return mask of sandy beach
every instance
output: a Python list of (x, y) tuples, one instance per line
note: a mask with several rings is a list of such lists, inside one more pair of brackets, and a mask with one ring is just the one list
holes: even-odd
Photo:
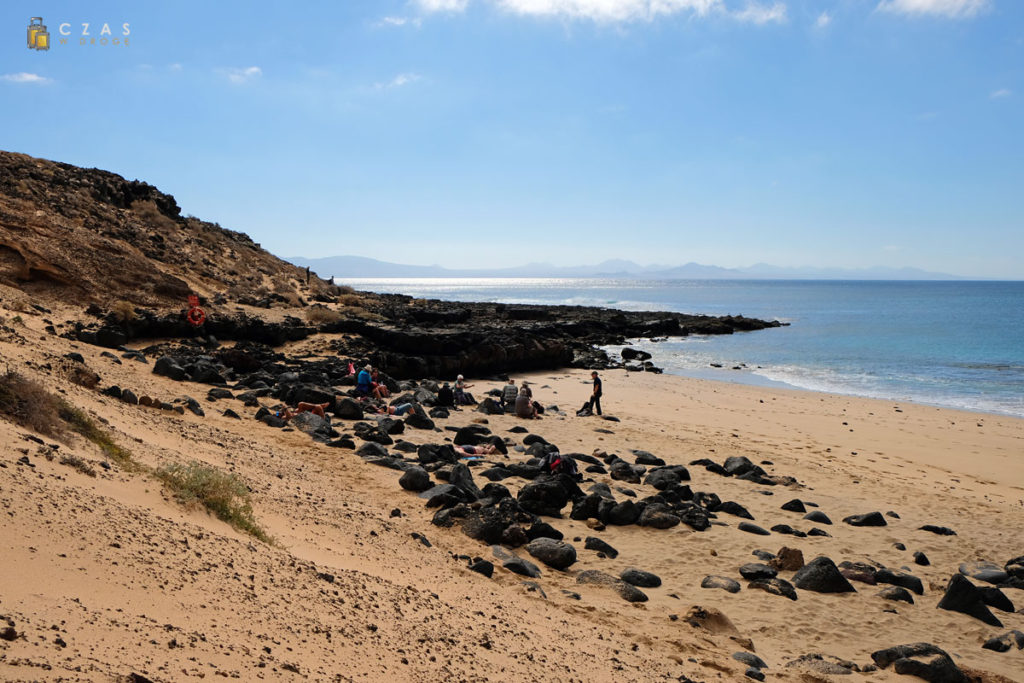
[[(463, 409), (436, 423), (442, 431), (407, 429), (399, 437), (414, 444), (442, 443), (454, 434), (443, 429), (482, 422), (514, 448), (526, 434), (508, 432), (518, 425), (571, 453), (648, 451), (672, 466), (744, 455), (771, 475), (793, 477), (796, 484), (763, 486), (688, 466), (691, 487), (741, 504), (763, 529), (785, 523), (804, 531), (819, 525), (830, 536), (752, 535), (737, 528), (742, 519), (721, 512), (707, 531), (610, 525), (599, 532), (567, 516), (545, 519), (576, 547), (579, 560), (564, 572), (542, 566), (542, 576), (529, 581), (498, 566), (491, 580), (465, 568), (471, 557), (495, 560), (489, 547), (452, 528), (437, 528), (422, 499), (398, 486), (399, 471), (370, 465), (350, 450), (324, 447), (299, 431), (281, 431), (252, 420), (256, 409), (233, 399), (207, 400), (204, 386), (155, 376), (150, 365), (43, 333), (41, 315), (26, 314), (0, 344), (7, 366), (48, 385), (103, 424), (117, 442), (148, 468), (197, 460), (239, 475), (251, 489), (255, 517), (275, 540), (269, 546), (170, 496), (152, 476), (101, 463), (104, 456), (84, 438), (36, 441), (24, 427), (0, 420), (3, 580), (0, 613), (13, 628), (13, 639), (0, 641), (0, 678), (7, 680), (182, 680), (216, 675), (244, 680), (743, 680), (746, 667), (731, 654), (751, 651), (764, 661), (767, 680), (849, 680), (788, 663), (808, 653), (833, 656), (867, 666), (875, 650), (924, 640), (946, 650), (965, 671), (986, 672), (980, 681), (1023, 680), (1024, 652), (981, 649), (987, 638), (1024, 626), (1024, 614), (995, 611), (1004, 628), (935, 607), (961, 562), (1004, 562), (1024, 552), (1024, 420), (905, 404), (613, 370), (604, 373), (606, 420), (573, 414), (589, 394), (589, 372), (574, 370), (528, 375), (538, 401), (565, 411), (526, 421)], [(921, 579), (924, 590), (912, 605), (875, 596), (882, 587), (855, 582), (856, 593), (825, 594), (801, 590), (797, 601), (749, 588), (738, 572), (757, 549), (775, 553), (784, 546), (801, 550), (806, 562), (818, 556), (901, 569)], [(186, 394), (200, 400), (205, 417), (130, 405), (68, 382), (57, 370), (62, 355), (74, 351), (109, 384), (169, 401)], [(629, 604), (612, 591), (576, 582), (580, 572), (597, 569), (615, 576), (630, 566), (657, 574), (662, 585), (643, 589), (649, 601)], [(814, 525), (780, 506), (794, 498), (816, 505), (834, 524)], [(653, 488), (585, 472), (584, 491), (597, 481), (646, 497)], [(852, 527), (843, 517), (876, 511), (889, 514), (886, 527)], [(737, 594), (699, 587), (707, 575), (730, 577), (744, 585)], [(614, 559), (584, 548), (583, 538), (597, 536), (619, 551)], [(853, 674), (864, 681), (901, 680), (891, 669)], [(70, 452), (93, 466), (95, 477), (60, 462)], [(507, 463), (528, 459), (512, 448), (486, 460)], [(478, 399), (501, 383), (471, 379)], [(956, 536), (940, 536), (918, 529), (927, 524), (952, 528)], [(1003, 589), (1017, 609), (1024, 600), (1021, 590)], [(514, 496), (524, 479), (502, 480)], [(929, 566), (914, 564), (914, 551), (926, 553)], [(242, 419), (221, 415), (229, 407)]]

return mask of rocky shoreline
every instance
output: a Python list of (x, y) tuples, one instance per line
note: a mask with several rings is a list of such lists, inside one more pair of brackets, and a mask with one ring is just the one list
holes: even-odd
[(619, 366), (638, 371), (661, 372), (648, 358), (612, 359), (597, 347), (624, 343), (627, 339), (729, 334), (774, 328), (789, 324), (737, 316), (718, 317), (667, 312), (633, 312), (581, 306), (515, 305), (418, 300), (404, 295), (361, 293), (361, 315), (341, 315), (336, 319), (315, 324), (290, 315), (276, 322), (245, 312), (212, 315), (199, 330), (191, 327), (180, 313), (160, 313), (138, 308), (128, 323), (94, 306), (87, 311), (96, 321), (68, 323), (64, 336), (111, 349), (145, 340), (212, 337), (219, 341), (255, 342), (272, 346), (309, 338), (315, 334), (342, 334), (344, 338), (330, 340), (329, 349), (333, 354), (367, 360), (396, 379), (454, 376), (459, 373), (478, 376), (569, 367), (603, 369)]

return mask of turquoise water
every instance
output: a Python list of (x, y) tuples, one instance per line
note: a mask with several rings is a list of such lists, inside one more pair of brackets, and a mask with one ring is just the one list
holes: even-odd
[[(631, 345), (652, 352), (656, 364), (675, 374), (755, 384), (774, 383), (810, 390), (905, 401), (1024, 417), (1024, 282), (733, 281), (649, 281), (594, 279), (410, 279), (337, 279), (360, 289), (458, 301), (591, 305), (632, 310), (664, 310), (713, 315), (738, 314), (792, 323), (789, 327), (727, 336), (693, 337), (657, 342), (636, 339)], [(723, 369), (711, 368), (711, 363), (722, 363)]]

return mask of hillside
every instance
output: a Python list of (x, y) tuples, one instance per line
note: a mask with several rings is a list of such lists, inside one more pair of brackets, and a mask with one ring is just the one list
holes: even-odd
[(190, 291), (226, 301), (251, 301), (275, 293), (296, 305), (300, 296), (326, 295), (330, 285), (313, 277), (307, 287), (304, 270), (274, 257), (245, 235), (183, 214), (173, 197), (142, 181), (129, 181), (116, 174), (0, 151), (0, 283), (19, 287), (32, 296), (109, 305), (119, 300), (152, 307), (183, 307)]

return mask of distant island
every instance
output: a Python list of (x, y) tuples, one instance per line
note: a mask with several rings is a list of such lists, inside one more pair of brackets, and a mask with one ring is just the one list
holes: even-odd
[(427, 266), (392, 263), (364, 257), (347, 255), (319, 258), (292, 257), (285, 259), (299, 267), (307, 267), (324, 277), (351, 278), (378, 278), (401, 277), (440, 278), (478, 277), (511, 278), (533, 277), (641, 279), (645, 280), (698, 279), (900, 280), (961, 280), (976, 279), (944, 273), (931, 272), (909, 267), (900, 268), (876, 267), (857, 269), (802, 267), (782, 267), (762, 263), (743, 268), (730, 268), (692, 263), (677, 266), (655, 265), (642, 266), (628, 260), (608, 260), (595, 265), (571, 266), (556, 266), (545, 263), (534, 263), (508, 268), (474, 269), (450, 269), (435, 265)]

